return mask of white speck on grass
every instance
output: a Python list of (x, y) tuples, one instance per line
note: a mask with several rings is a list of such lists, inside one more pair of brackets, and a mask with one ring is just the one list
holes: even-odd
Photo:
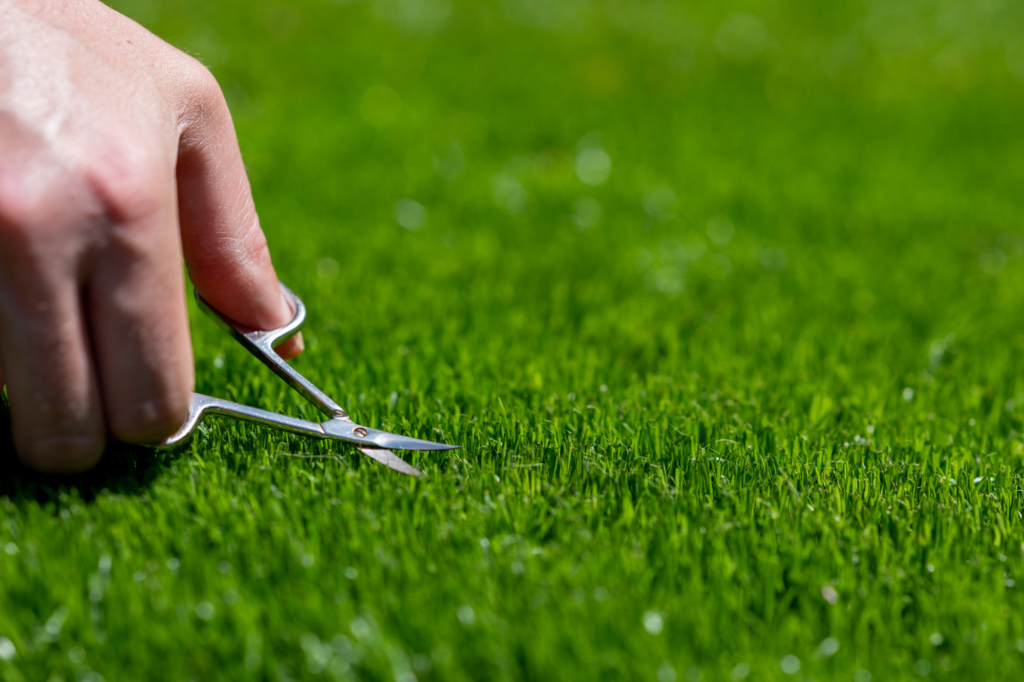
[(195, 613), (201, 620), (208, 621), (214, 617), (216, 611), (214, 605), (207, 601), (201, 601), (195, 607)]
[(361, 617), (355, 617), (350, 623), (350, 630), (356, 638), (362, 640), (368, 637), (371, 633), (372, 629), (369, 623)]
[(455, 140), (452, 140), (445, 151), (440, 155), (435, 155), (432, 160), (432, 164), (435, 172), (444, 179), (451, 180), (457, 177), (465, 169), (465, 157), (461, 147)]
[(141, 582), (146, 579), (147, 575), (145, 571), (139, 570), (134, 573), (133, 578), (134, 582)]
[[(657, 675), (658, 682), (676, 682), (677, 676), (675, 669), (671, 665), (666, 662), (660, 666)], [(699, 676), (696, 681), (699, 682)]]
[(18, 553), (19, 549), (17, 545), (13, 542), (9, 542), (4, 545), (4, 550), (6, 554), (10, 555), (14, 555)]
[(597, 225), (602, 217), (602, 209), (601, 205), (597, 200), (590, 197), (584, 197), (575, 202), (574, 211), (572, 218), (573, 222), (582, 229), (588, 229)]
[(733, 669), (731, 673), (731, 678), (734, 680), (743, 680), (750, 674), (750, 666), (744, 662), (739, 662)]
[(662, 614), (653, 610), (649, 610), (643, 614), (642, 621), (644, 629), (650, 634), (657, 635), (661, 633), (664, 627), (664, 620)]
[(355, 580), (358, 575), (358, 571), (353, 567), (346, 567), (343, 572), (346, 578), (350, 580)]
[(86, 651), (81, 647), (76, 646), (71, 648), (68, 652), (68, 657), (71, 662), (76, 665), (80, 664), (86, 657)]
[(177, 571), (181, 564), (180, 560), (172, 557), (167, 560), (166, 563), (167, 568), (172, 572)]
[(574, 165), (574, 169), (578, 178), (585, 184), (595, 186), (603, 184), (610, 175), (612, 167), (612, 159), (604, 149), (591, 147), (583, 149), (577, 154)]
[(426, 35), (435, 33), (443, 29), (447, 23), (452, 11), (452, 4), (450, 0), (401, 0), (389, 2), (376, 2), (372, 4), (374, 15), (390, 22), (405, 32), (412, 34)]
[(395, 203), (394, 208), (394, 217), (397, 223), (402, 227), (408, 230), (413, 231), (419, 230), (425, 226), (427, 221), (427, 210), (423, 205), (412, 199), (404, 198)]
[(782, 271), (786, 266), (788, 262), (787, 256), (782, 249), (774, 247), (770, 247), (762, 250), (760, 253), (759, 259), (762, 266), (767, 272), (776, 274)]
[(840, 643), (838, 639), (834, 637), (828, 637), (821, 642), (818, 648), (819, 653), (824, 657), (829, 657), (837, 653), (840, 647)]
[(822, 596), (826, 602), (832, 605), (836, 604), (839, 600), (839, 594), (831, 584), (826, 584), (822, 586), (821, 591)]
[(707, 226), (707, 233), (712, 242), (719, 245), (724, 245), (730, 241), (735, 231), (734, 225), (727, 216), (719, 214), (711, 217), (708, 221)]
[(858, 669), (854, 674), (854, 682), (871, 682), (872, 678), (870, 671), (863, 669)]
[(62, 606), (55, 611), (47, 621), (44, 627), (49, 636), (54, 638), (58, 636), (62, 630), (63, 623), (67, 616), (68, 610), (66, 607)]
[(934, 646), (938, 647), (944, 642), (944, 638), (941, 634), (936, 632), (937, 633), (932, 633), (929, 637), (929, 642)]
[(928, 660), (923, 659), (919, 659), (914, 665), (914, 672), (918, 675), (923, 677), (929, 675), (931, 671), (931, 665)]
[(315, 564), (315, 559), (313, 555), (307, 553), (302, 556), (301, 561), (301, 565), (305, 568), (310, 568)]
[(340, 267), (337, 261), (332, 258), (327, 257), (320, 260), (316, 268), (318, 276), (324, 279), (333, 279), (340, 273)]
[(788, 675), (795, 675), (800, 670), (801, 664), (799, 658), (794, 655), (790, 654), (781, 659), (780, 663), (780, 667), (783, 672)]
[(511, 571), (516, 575), (521, 575), (525, 573), (525, 566), (522, 562), (518, 561), (514, 561), (511, 565)]
[(463, 625), (468, 627), (474, 625), (476, 621), (476, 615), (474, 610), (469, 604), (462, 604), (457, 611), (457, 618)]
[(14, 659), (16, 655), (16, 647), (10, 639), (6, 637), (0, 636), (0, 660), (7, 661)]
[(902, 392), (902, 397), (905, 401), (910, 402), (913, 398), (915, 393), (913, 389), (909, 387), (905, 387)]
[(654, 291), (658, 291), (669, 294), (674, 294), (679, 292), (684, 288), (685, 284), (682, 276), (682, 272), (679, 268), (672, 266), (666, 266), (649, 273), (645, 279), (645, 287), (649, 290)]
[(987, 274), (993, 276), (998, 275), (1004, 268), (1008, 259), (1006, 253), (1001, 249), (997, 247), (993, 247), (982, 252), (979, 257), (979, 264), (982, 270)]
[(675, 217), (675, 212), (677, 201), (675, 192), (669, 187), (663, 185), (659, 185), (649, 189), (644, 194), (642, 202), (645, 212), (652, 218), (664, 222), (668, 221)]
[(492, 178), (492, 186), (495, 203), (511, 215), (521, 215), (529, 209), (531, 197), (511, 170), (506, 170)]
[(715, 47), (722, 55), (735, 62), (744, 63), (752, 61), (763, 52), (769, 41), (769, 35), (763, 23), (757, 16), (747, 13), (735, 13), (723, 21), (715, 35), (713, 42)]

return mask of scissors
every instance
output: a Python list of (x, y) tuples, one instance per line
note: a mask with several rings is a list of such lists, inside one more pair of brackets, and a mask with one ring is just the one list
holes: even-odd
[(156, 445), (160, 449), (177, 446), (188, 439), (206, 415), (219, 415), (268, 426), (292, 433), (322, 439), (338, 440), (352, 444), (366, 456), (398, 472), (419, 477), (423, 473), (395, 455), (389, 450), (443, 451), (462, 447), (411, 438), (355, 424), (341, 407), (277, 354), (274, 347), (298, 332), (305, 320), (306, 310), (302, 300), (283, 284), (279, 286), (295, 310), (294, 317), (286, 326), (270, 331), (259, 331), (246, 328), (216, 310), (195, 291), (195, 297), (201, 310), (308, 401), (328, 417), (326, 421), (316, 423), (200, 394), (192, 394), (187, 419), (179, 431)]

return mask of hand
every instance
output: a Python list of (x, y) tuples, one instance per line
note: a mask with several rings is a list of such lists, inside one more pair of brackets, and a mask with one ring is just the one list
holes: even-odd
[[(195, 286), (213, 306), (239, 322), (257, 329), (279, 327), (293, 316), (283, 299), (256, 213), (228, 108), (213, 76), (201, 64), (96, 0), (0, 0), (0, 386), (6, 378), (16, 448), (25, 465), (46, 472), (77, 472), (93, 466), (101, 456), (107, 436), (135, 443), (155, 442), (175, 432), (185, 418), (194, 376), (186, 312), (182, 256)], [(298, 336), (278, 350), (287, 358), (301, 353), (302, 341)]]

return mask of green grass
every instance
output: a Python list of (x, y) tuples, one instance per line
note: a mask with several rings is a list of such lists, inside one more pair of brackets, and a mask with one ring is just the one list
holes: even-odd
[[(16, 466), (8, 436), (0, 433), (0, 678), (7, 680), (410, 680), (531, 679), (774, 680), (1020, 679), (1024, 672), (1024, 224), (1024, 55), (1014, 43), (1024, 19), (1014, 4), (754, 2), (740, 4), (465, 2), (126, 3), (125, 11), (209, 63), (228, 94), (279, 273), (308, 305), (307, 352), (295, 364), (364, 424), (466, 446), (448, 454), (408, 454), (427, 479), (399, 477), (344, 447), (212, 419), (188, 449), (170, 455), (114, 447), (96, 472), (73, 480), (35, 477)], [(198, 391), (309, 418), (316, 412), (193, 309)], [(584, 185), (572, 170), (581, 142), (606, 149), (613, 167), (603, 185)], [(407, 197), (426, 207), (426, 225), (412, 232), (396, 224), (394, 204)], [(756, 28), (719, 29), (735, 10), (755, 13), (768, 33), (759, 53)], [(599, 202), (601, 219), (585, 230), (571, 219), (583, 196)]]

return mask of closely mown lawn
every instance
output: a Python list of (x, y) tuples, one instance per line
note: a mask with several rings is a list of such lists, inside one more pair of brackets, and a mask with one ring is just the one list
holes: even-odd
[[(555, 679), (770, 680), (1022, 679), (1024, 667), (1024, 133), (1024, 16), (1015, 2), (774, 2), (720, 3), (380, 0), (373, 2), (136, 1), (123, 9), (211, 65), (228, 95), (280, 274), (308, 305), (307, 352), (296, 365), (365, 424), (466, 447), (446, 454), (405, 454), (428, 474), (421, 482), (394, 474), (346, 448), (213, 419), (187, 450), (170, 454), (114, 448), (97, 472), (80, 479), (46, 479), (19, 470), (7, 434), (0, 437), (0, 678), (7, 680), (551, 680)], [(316, 412), (193, 309), (198, 391), (312, 418)]]

